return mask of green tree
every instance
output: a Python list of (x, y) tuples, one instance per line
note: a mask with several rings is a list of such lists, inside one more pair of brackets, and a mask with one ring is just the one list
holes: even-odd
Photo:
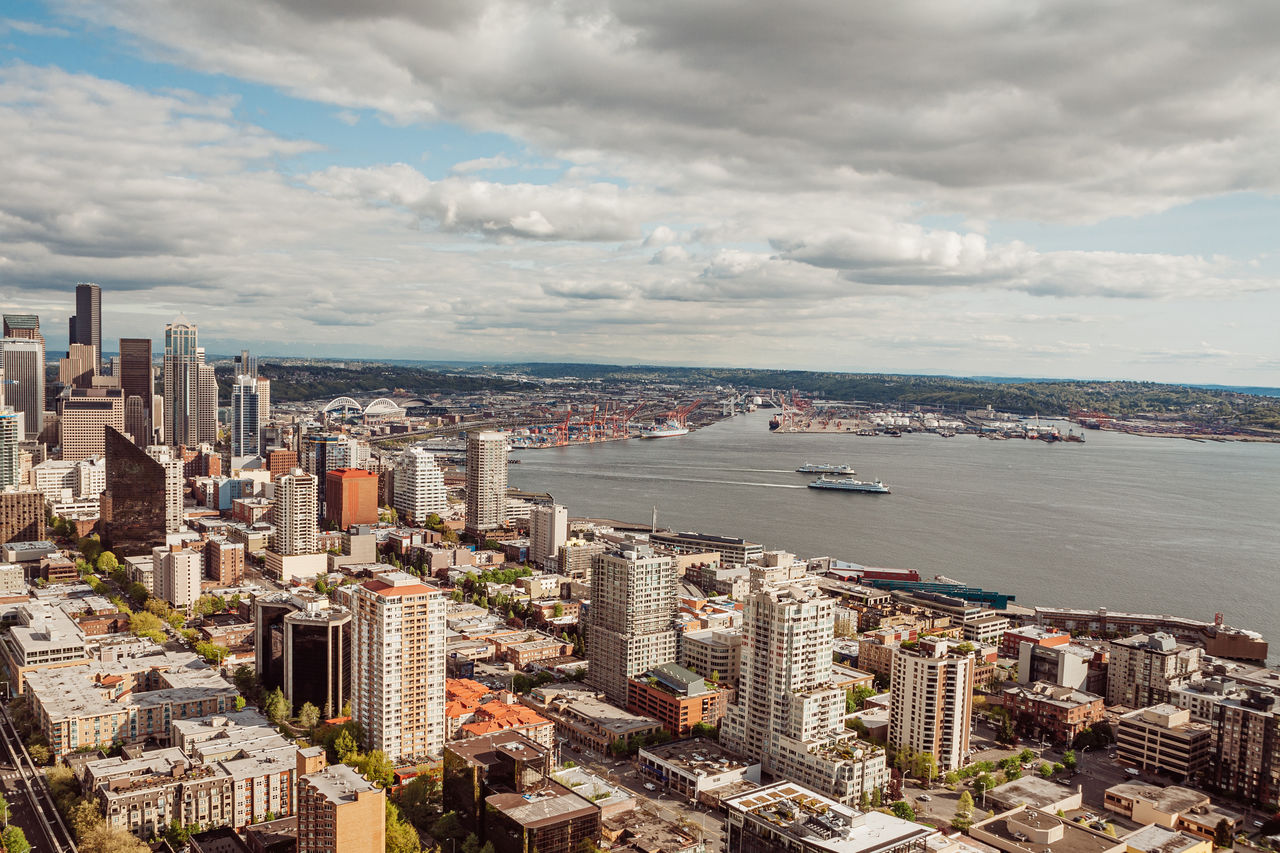
[(28, 752), (34, 762), (40, 765), (47, 765), (50, 760), (50, 753), (48, 747), (41, 743), (31, 743), (28, 748)]
[(157, 643), (163, 643), (165, 639), (163, 628), (164, 624), (158, 616), (150, 612), (142, 611), (133, 614), (130, 618), (130, 631), (136, 636), (149, 639)]
[(351, 760), (343, 763), (350, 763), (360, 772), (373, 782), (385, 788), (391, 787), (394, 782), (394, 765), (382, 750), (373, 750), (365, 754), (358, 754)]
[(236, 696), (234, 702), (234, 708), (236, 712), (244, 710), (246, 705), (246, 701), (245, 697), (241, 695), (242, 696)]
[(120, 567), (119, 561), (111, 551), (104, 551), (99, 555), (96, 563), (97, 569), (101, 572), (109, 574), (117, 571)]
[(462, 845), (461, 849), (462, 853), (479, 853), (481, 847), (481, 843), (476, 835), (473, 833), (467, 836)]
[(385, 853), (418, 853), (421, 849), (421, 841), (417, 831), (411, 824), (404, 819), (396, 805), (388, 799), (385, 808)]
[(33, 848), (27, 840), (22, 829), (14, 825), (7, 825), (0, 835), (0, 841), (6, 853), (27, 853)]
[(467, 832), (457, 813), (451, 810), (446, 812), (431, 826), (430, 835), (442, 844), (450, 839), (458, 840), (464, 838)]
[(1052, 764), (1044, 763), (1039, 766), (1038, 771), (1042, 778), (1048, 779), (1052, 777), (1054, 772)]
[(1077, 766), (1077, 756), (1074, 750), (1066, 750), (1063, 754), (1062, 765), (1069, 771), (1074, 772)]
[(320, 717), (320, 711), (312, 702), (305, 702), (298, 713), (298, 722), (304, 728), (311, 730), (315, 728), (319, 721)]
[(337, 737), (333, 745), (338, 758), (341, 763), (349, 763), (358, 753), (358, 746), (355, 739), (349, 731), (343, 729)]
[(1219, 848), (1230, 849), (1234, 846), (1233, 841), (1232, 826), (1228, 818), (1224, 818), (1219, 821), (1215, 827), (1214, 836), (1214, 845)]
[(896, 816), (904, 820), (911, 821), (915, 821), (915, 812), (911, 805), (904, 800), (900, 800), (891, 804), (890, 811)]
[(880, 808), (883, 801), (883, 796), (881, 788), (876, 788), (872, 790), (871, 802), (873, 808)]
[(972, 794), (966, 790), (961, 793), (957, 803), (956, 814), (966, 817), (971, 817), (974, 810), (974, 802)]
[(913, 762), (913, 771), (915, 776), (922, 781), (930, 784), (937, 775), (937, 763), (934, 755), (930, 752), (922, 752), (917, 754)]
[(1019, 763), (1023, 764), (1033, 762), (1036, 758), (1035, 753), (1029, 748), (1024, 748), (1019, 754), (1017, 758)]
[(268, 693), (264, 700), (263, 710), (269, 720), (276, 724), (280, 724), (291, 716), (290, 702), (283, 696), (281, 689), (277, 687)]

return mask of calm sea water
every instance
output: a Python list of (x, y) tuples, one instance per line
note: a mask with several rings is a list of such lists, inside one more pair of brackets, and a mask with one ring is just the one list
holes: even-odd
[[(1210, 620), (1221, 611), (1229, 624), (1261, 631), (1271, 642), (1275, 659), (1280, 643), (1280, 445), (1152, 439), (1089, 430), (1085, 445), (908, 434), (900, 438), (770, 434), (767, 411), (727, 420), (681, 438), (517, 452), (510, 481), (521, 488), (549, 492), (573, 514), (647, 523), (656, 504), (660, 526), (747, 538), (806, 557), (827, 555), (867, 565), (912, 568), (929, 577), (938, 574), (1017, 595), (1017, 603), (1165, 613)], [(852, 464), (859, 479), (882, 479), (894, 493), (880, 496), (810, 490), (810, 477), (793, 471), (806, 462)]]

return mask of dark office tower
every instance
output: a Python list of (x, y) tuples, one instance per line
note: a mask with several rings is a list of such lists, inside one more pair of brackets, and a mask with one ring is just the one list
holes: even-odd
[(151, 444), (150, 433), (150, 421), (142, 399), (136, 395), (132, 395), (125, 398), (124, 409), (124, 430), (140, 448)]
[(120, 362), (121, 366), (120, 379), (120, 386), (126, 400), (132, 395), (140, 398), (146, 411), (150, 414), (152, 398), (154, 394), (154, 379), (151, 340), (146, 338), (122, 338), (119, 342)]
[(106, 470), (106, 488), (101, 497), (101, 527), (106, 544), (120, 557), (152, 554), (152, 548), (164, 545), (166, 536), (166, 468), (115, 429), (107, 427), (105, 444)]
[(264, 689), (271, 690), (278, 687), (282, 688), (284, 683), (284, 618), (297, 609), (290, 593), (269, 593), (254, 597), (252, 609), (254, 626), (255, 670)]
[(203, 352), (198, 346), (198, 328), (182, 316), (173, 323), (166, 325), (164, 363), (164, 443), (171, 446), (194, 446), (200, 442), (198, 429), (199, 415), (199, 368), (203, 361)]
[(47, 357), (45, 341), (40, 331), (39, 316), (32, 314), (4, 314), (3, 319), (3, 337), (8, 338), (37, 340), (40, 344), (42, 355), (42, 363), (47, 364)]
[(297, 708), (310, 701), (328, 717), (338, 715), (351, 697), (351, 649), (352, 613), (345, 608), (334, 606), (324, 597), (295, 598), (295, 604), (302, 605), (284, 618), (283, 694)]
[(90, 283), (79, 283), (76, 288), (75, 343), (93, 345), (95, 353), (95, 372), (101, 375), (101, 293), (98, 285)]

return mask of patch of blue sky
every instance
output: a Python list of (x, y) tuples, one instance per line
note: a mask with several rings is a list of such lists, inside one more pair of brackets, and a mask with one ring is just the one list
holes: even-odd
[(2, 20), (17, 21), (19, 25), (0, 26), (0, 41), (8, 60), (36, 66), (55, 66), (69, 72), (92, 75), (148, 91), (185, 90), (207, 97), (234, 97), (236, 119), (265, 129), (285, 139), (311, 141), (322, 147), (277, 164), (285, 173), (302, 174), (331, 166), (366, 167), (401, 162), (412, 166), (434, 181), (446, 177), (457, 163), (505, 155), (517, 165), (475, 173), (488, 180), (550, 184), (559, 179), (569, 164), (525, 151), (525, 143), (502, 133), (475, 131), (455, 123), (439, 122), (403, 125), (383, 121), (374, 110), (345, 108), (292, 96), (277, 89), (217, 73), (208, 73), (150, 58), (130, 35), (113, 31), (109, 35), (76, 21), (49, 14), (43, 5), (20, 1)]

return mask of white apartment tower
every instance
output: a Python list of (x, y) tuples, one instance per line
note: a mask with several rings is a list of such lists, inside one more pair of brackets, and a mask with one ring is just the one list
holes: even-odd
[(232, 457), (259, 456), (261, 451), (261, 433), (259, 387), (256, 378), (246, 375), (237, 376), (237, 380), (232, 390), (232, 418), (231, 449)]
[(18, 485), (22, 467), (19, 447), (24, 435), (23, 414), (6, 407), (0, 409), (0, 488)]
[(174, 546), (155, 547), (152, 552), (153, 582), (156, 596), (168, 602), (175, 607), (185, 609), (191, 607), (199, 597), (203, 565), (202, 554)]
[[(721, 742), (729, 749), (759, 760), (768, 773), (797, 781), (845, 803), (853, 803), (889, 782), (884, 752), (860, 741), (844, 727), (845, 695), (831, 680), (835, 612), (833, 601), (822, 594), (811, 579), (789, 577), (793, 573), (753, 567), (751, 592), (744, 604), (744, 629), (736, 704), (730, 706), (721, 728)], [(771, 574), (782, 578), (773, 584), (765, 578)]]
[(933, 755), (940, 773), (956, 770), (965, 765), (968, 755), (971, 722), (975, 660), (972, 651), (959, 651), (956, 645), (945, 640), (925, 639), (916, 648), (895, 650), (892, 664), (890, 718), (888, 740), (890, 744)]
[(405, 572), (388, 572), (353, 588), (349, 596), (353, 619), (352, 658), (353, 716), (365, 732), (366, 748), (382, 750), (395, 763), (439, 758), (445, 744), (445, 621), (446, 599), (442, 591)]
[(629, 678), (662, 664), (674, 662), (677, 657), (677, 635), (676, 624), (678, 608), (676, 571), (671, 556), (655, 554), (648, 545), (635, 545), (596, 555), (593, 562), (591, 607), (587, 632), (589, 661), (588, 680), (616, 704), (626, 705)]
[(477, 533), (505, 526), (508, 479), (508, 444), (505, 434), (498, 432), (468, 433), (467, 444), (466, 485), (466, 529)]
[(176, 453), (175, 449), (167, 445), (148, 445), (145, 450), (148, 456), (165, 467), (166, 533), (175, 533), (181, 531), (184, 508), (183, 489), (185, 481), (183, 460)]
[(434, 455), (421, 448), (413, 447), (403, 452), (396, 460), (393, 477), (394, 489), (394, 507), (401, 518), (419, 524), (431, 513), (442, 514), (447, 510), (447, 494), (442, 473), (436, 462)]
[(281, 476), (276, 484), (276, 501), (275, 505), (276, 541), (274, 551), (283, 556), (290, 556), (316, 553), (318, 536), (317, 477), (295, 468), (291, 473)]
[(203, 350), (198, 347), (198, 327), (180, 316), (165, 328), (163, 415), (163, 442), (171, 446), (193, 446), (199, 443), (199, 405), (200, 365), (203, 360)]
[(546, 506), (535, 506), (530, 513), (530, 560), (536, 564), (540, 564), (544, 561), (558, 556), (560, 547), (567, 543), (568, 517), (566, 508), (557, 504)]

